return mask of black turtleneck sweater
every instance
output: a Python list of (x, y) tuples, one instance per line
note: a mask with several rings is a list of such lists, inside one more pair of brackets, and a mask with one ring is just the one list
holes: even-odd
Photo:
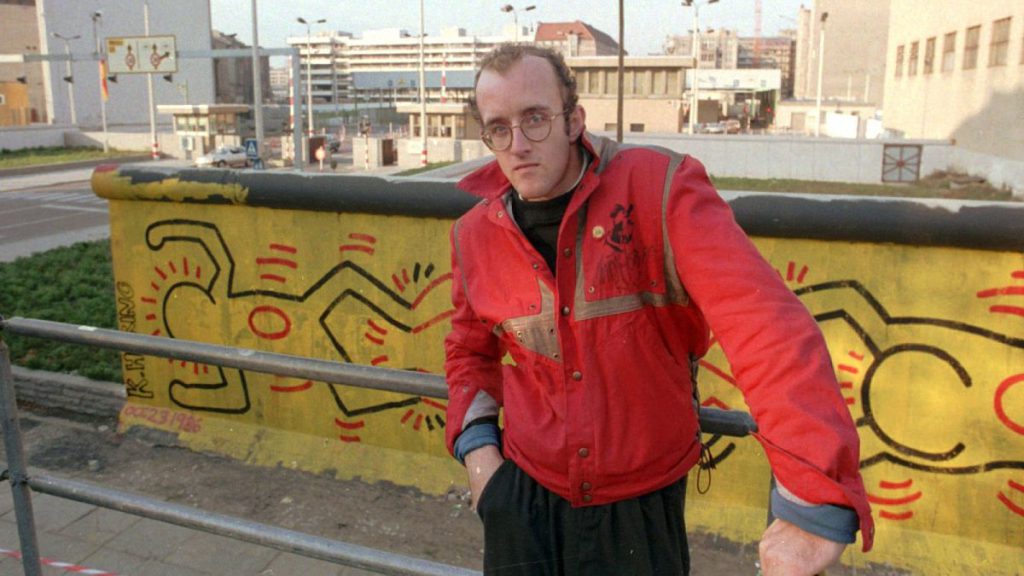
[(520, 198), (514, 191), (511, 196), (511, 209), (516, 222), (528, 240), (544, 259), (553, 274), (555, 270), (557, 239), (560, 224), (573, 195), (575, 188), (565, 194), (549, 200), (541, 201), (526, 201)]

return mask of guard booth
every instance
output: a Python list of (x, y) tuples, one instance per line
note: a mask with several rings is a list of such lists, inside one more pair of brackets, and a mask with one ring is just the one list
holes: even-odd
[(208, 152), (221, 145), (241, 145), (243, 136), (240, 129), (240, 116), (250, 112), (250, 106), (235, 104), (205, 104), (203, 105), (157, 105), (157, 111), (161, 114), (170, 114), (173, 118), (174, 133), (180, 140), (182, 148), (185, 152), (185, 159), (191, 160)]

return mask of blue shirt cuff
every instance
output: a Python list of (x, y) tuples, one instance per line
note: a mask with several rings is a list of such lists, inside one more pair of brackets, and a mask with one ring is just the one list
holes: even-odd
[(850, 544), (855, 542), (859, 524), (856, 512), (851, 509), (827, 504), (809, 506), (790, 501), (781, 495), (777, 489), (773, 488), (770, 495), (771, 511), (774, 516), (791, 523), (808, 532), (835, 542)]
[(464, 459), (466, 455), (475, 450), (488, 445), (501, 446), (500, 432), (497, 425), (490, 423), (482, 423), (468, 427), (459, 435), (454, 444), (454, 455), (460, 463), (465, 464)]

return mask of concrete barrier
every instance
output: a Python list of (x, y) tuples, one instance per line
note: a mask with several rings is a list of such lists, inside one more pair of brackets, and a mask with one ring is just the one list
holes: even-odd
[[(818, 319), (829, 343), (844, 397), (861, 433), (861, 465), (878, 524), (875, 551), (865, 556), (852, 546), (842, 560), (849, 565), (883, 564), (920, 573), (1015, 574), (1024, 563), (1024, 301), (1024, 205), (1013, 204), (725, 193), (741, 226)], [(476, 201), (447, 182), (310, 174), (183, 170), (131, 165), (96, 169), (92, 182), (97, 195), (108, 198), (120, 329), (373, 365), (440, 373), (450, 307), (449, 226)], [(217, 367), (126, 355), (123, 362), (127, 403), (119, 421), (124, 428), (140, 426), (176, 433), (183, 444), (269, 466), (279, 465), (369, 480), (389, 480), (437, 493), (464, 482), (463, 471), (443, 449), (444, 404), (429, 399), (221, 369)], [(686, 512), (689, 526), (742, 542), (755, 541), (764, 525), (769, 470), (756, 442), (712, 437), (716, 462), (710, 494), (690, 493)], [(701, 384), (705, 405), (744, 409), (723, 353), (716, 345), (702, 362)]]

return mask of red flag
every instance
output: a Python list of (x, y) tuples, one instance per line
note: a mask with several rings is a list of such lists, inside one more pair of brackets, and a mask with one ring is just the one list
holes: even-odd
[(99, 59), (99, 68), (101, 92), (103, 101), (105, 102), (109, 100), (109, 94), (107, 80), (107, 67), (105, 59)]

